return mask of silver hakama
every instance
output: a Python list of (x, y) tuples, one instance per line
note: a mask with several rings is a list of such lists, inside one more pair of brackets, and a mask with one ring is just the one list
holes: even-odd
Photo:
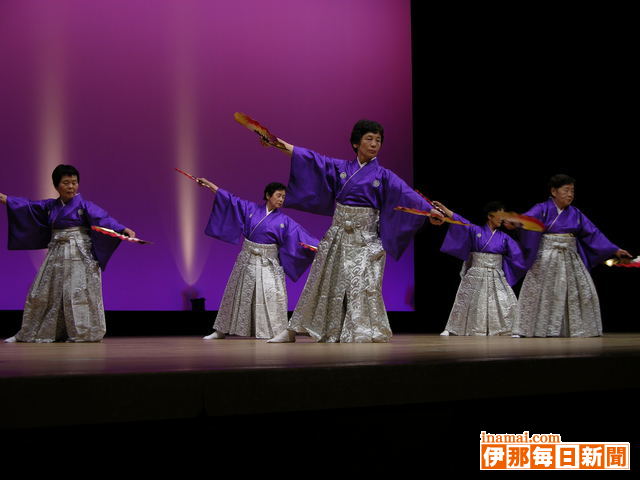
[(445, 330), (454, 335), (473, 335), (477, 336), (492, 335), (510, 335), (512, 326), (517, 316), (517, 299), (502, 270), (502, 255), (478, 252), (472, 252), (470, 258), (464, 263), (462, 277), (453, 307), (448, 320)]
[(21, 329), (15, 336), (17, 341), (45, 343), (63, 340), (78, 342), (99, 342), (106, 332), (100, 268), (91, 251), (91, 242), (87, 228), (76, 227), (62, 230), (53, 230), (46, 257), (31, 287), (26, 300)]
[(382, 296), (382, 284), (386, 255), (378, 235), (379, 211), (371, 208), (347, 206), (337, 204), (332, 224), (320, 243), (308, 278), (288, 328), (299, 333), (309, 333), (317, 342), (388, 342), (392, 335)]
[(270, 338), (287, 327), (287, 296), (284, 272), (279, 261), (277, 244), (260, 244), (244, 239), (243, 247), (237, 258), (225, 289), (214, 325), (214, 330), (227, 334), (242, 336), (254, 336), (258, 338)]
[(513, 329), (514, 334), (530, 337), (589, 337), (602, 335), (602, 326), (598, 296), (592, 279), (577, 251), (575, 237), (567, 234), (544, 234), (540, 245), (536, 261), (525, 277), (519, 297), (519, 318)]

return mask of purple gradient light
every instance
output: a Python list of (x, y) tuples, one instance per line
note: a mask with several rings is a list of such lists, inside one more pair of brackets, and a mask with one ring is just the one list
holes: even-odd
[[(265, 183), (288, 180), (289, 159), (278, 150), (261, 148), (255, 136), (232, 120), (236, 110), (251, 115), (289, 142), (342, 158), (353, 157), (348, 140), (352, 125), (361, 118), (371, 118), (385, 125), (385, 144), (380, 156), (381, 162), (411, 184), (412, 176), (410, 0), (367, 0), (303, 2), (296, 0), (227, 2), (156, 0), (61, 1), (10, 0), (0, 3), (0, 153), (3, 165), (0, 192), (39, 199), (61, 154), (82, 173), (81, 193), (154, 244), (150, 246), (122, 244), (103, 276), (105, 307), (110, 310), (182, 310), (186, 297), (206, 296), (208, 310), (216, 309), (239, 248), (206, 237), (203, 232), (213, 196), (173, 170), (176, 166), (206, 177), (243, 198), (259, 201)], [(0, 217), (0, 309), (21, 309), (40, 257), (31, 253), (6, 250), (6, 213)], [(387, 259), (383, 296), (389, 310), (412, 310), (413, 258), (411, 248), (399, 262)], [(321, 238), (331, 219), (287, 209), (289, 215)], [(293, 309), (307, 277), (289, 284), (289, 307)]]

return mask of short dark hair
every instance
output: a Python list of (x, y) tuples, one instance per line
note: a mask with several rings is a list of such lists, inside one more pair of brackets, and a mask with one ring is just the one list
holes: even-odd
[(381, 124), (377, 122), (364, 119), (357, 122), (354, 126), (350, 138), (350, 142), (354, 151), (357, 152), (357, 148), (353, 147), (354, 144), (359, 144), (363, 136), (368, 133), (380, 134), (382, 143), (384, 140), (384, 130)]
[(503, 203), (499, 201), (491, 201), (484, 205), (483, 210), (485, 217), (492, 212), (495, 212), (501, 210), (505, 210), (505, 207)]
[(568, 175), (564, 174), (556, 174), (551, 177), (548, 183), (549, 190), (553, 188), (560, 188), (565, 185), (575, 184), (576, 180), (572, 177)]
[(71, 165), (60, 164), (53, 170), (52, 175), (52, 179), (54, 187), (57, 188), (63, 176), (76, 176), (79, 184), (80, 180), (80, 176), (79, 172), (76, 168)]
[(286, 186), (283, 184), (279, 182), (272, 182), (265, 186), (264, 193), (264, 200), (266, 200), (274, 193), (279, 190), (283, 190), (286, 191)]

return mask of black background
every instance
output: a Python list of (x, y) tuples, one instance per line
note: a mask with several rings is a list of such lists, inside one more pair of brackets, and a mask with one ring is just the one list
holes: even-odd
[[(432, 2), (412, 1), (414, 128), (414, 183), (423, 193), (479, 223), (483, 206), (490, 200), (501, 200), (511, 209), (522, 212), (548, 198), (547, 181), (554, 173), (566, 173), (577, 179), (574, 205), (583, 211), (611, 241), (638, 257), (640, 253), (636, 215), (640, 182), (637, 149), (638, 76), (634, 67), (635, 50), (630, 12), (617, 8), (596, 9), (583, 4), (571, 8), (537, 4), (495, 7), (462, 5), (444, 6)], [(429, 421), (418, 422), (421, 428), (438, 432), (444, 441), (424, 444), (437, 450), (453, 469), (477, 470), (476, 439), (480, 430), (514, 432), (561, 432), (564, 441), (631, 441), (634, 459), (638, 450), (637, 408), (638, 390), (596, 391), (573, 395), (529, 396), (468, 402), (463, 407), (450, 404), (442, 411), (426, 407), (432, 414)], [(447, 228), (427, 226), (416, 235), (416, 318), (414, 331), (439, 332), (444, 328), (459, 282), (460, 261), (438, 252)], [(600, 299), (604, 332), (640, 332), (636, 305), (640, 269), (611, 268), (601, 265), (591, 271)], [(455, 437), (468, 460), (459, 460), (447, 448)], [(531, 379), (543, 384), (545, 379)]]
[[(635, 256), (640, 254), (636, 222), (637, 194), (640, 184), (636, 140), (638, 101), (630, 13), (620, 10), (577, 9), (525, 6), (503, 8), (491, 7), (435, 6), (430, 2), (412, 1), (414, 128), (414, 183), (423, 193), (476, 222), (482, 222), (482, 207), (490, 200), (501, 200), (511, 209), (522, 212), (548, 198), (547, 181), (554, 173), (566, 173), (577, 179), (574, 205), (583, 211), (611, 241)], [(416, 237), (416, 309), (422, 321), (415, 323), (415, 331), (436, 332), (444, 328), (459, 281), (460, 261), (438, 252), (447, 227), (425, 226)], [(600, 298), (605, 332), (639, 331), (634, 312), (640, 270), (597, 266), (592, 272)]]

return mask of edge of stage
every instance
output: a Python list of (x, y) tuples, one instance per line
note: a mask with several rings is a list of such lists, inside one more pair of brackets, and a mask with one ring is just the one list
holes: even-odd
[(512, 399), (540, 396), (635, 391), (640, 387), (640, 333), (613, 333), (597, 338), (441, 337), (435, 334), (396, 334), (389, 344), (316, 344), (307, 337), (299, 337), (295, 344), (268, 344), (262, 340), (228, 337), (224, 340), (205, 341), (196, 336), (108, 337), (96, 344), (0, 344), (0, 425), (4, 428), (47, 427), (105, 423), (248, 415), (340, 409), (371, 408)]
[[(268, 344), (263, 340), (229, 337), (224, 340), (203, 341), (200, 335), (183, 332), (210, 328), (208, 314), (184, 313), (174, 336), (159, 324), (157, 336), (117, 336), (110, 333), (102, 342), (90, 344), (0, 344), (0, 431), (17, 446), (29, 446), (35, 437), (55, 443), (58, 438), (85, 438), (87, 453), (98, 443), (108, 447), (115, 435), (139, 453), (138, 445), (152, 445), (156, 448), (179, 449), (185, 444), (200, 451), (232, 448), (229, 444), (244, 445), (248, 438), (261, 445), (260, 449), (277, 455), (285, 446), (329, 450), (327, 435), (342, 448), (368, 456), (375, 443), (389, 459), (402, 459), (404, 467), (436, 459), (477, 470), (479, 432), (501, 433), (558, 433), (565, 441), (632, 442), (632, 456), (639, 450), (640, 435), (633, 425), (640, 396), (640, 333), (609, 333), (597, 338), (442, 337), (435, 333), (396, 333), (389, 344), (319, 344), (300, 336), (295, 344)], [(415, 315), (392, 315), (392, 328), (397, 332), (414, 323)], [(197, 455), (192, 450), (180, 455)], [(114, 322), (113, 311), (106, 314)]]

